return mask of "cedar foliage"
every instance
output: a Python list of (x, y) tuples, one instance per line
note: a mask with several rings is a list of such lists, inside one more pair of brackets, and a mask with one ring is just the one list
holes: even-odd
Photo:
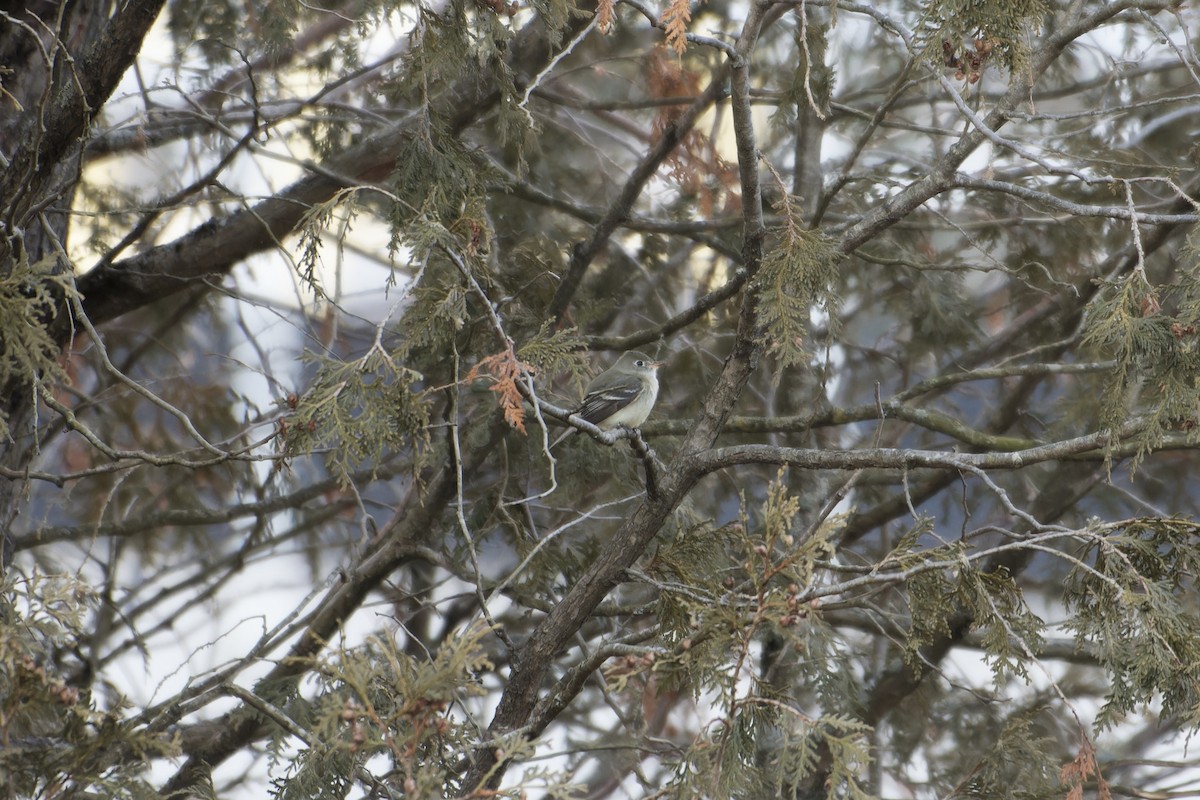
[[(1144, 797), (1197, 791), (1186, 741), (1200, 728), (1200, 536), (1194, 480), (1200, 383), (1195, 8), (1168, 0), (1059, 4), (1028, 0), (573, 5), (565, 0), (133, 1), (28, 5), (0, 21), (0, 564), (0, 797), (506, 797), (589, 798)], [(657, 409), (639, 434), (578, 435), (550, 448), (589, 378), (629, 348), (667, 359)], [(71, 71), (84, 63), (136, 64), (120, 85)], [(163, 22), (141, 45), (113, 46), (146, 14)], [(70, 103), (77, 82), (99, 107)]]

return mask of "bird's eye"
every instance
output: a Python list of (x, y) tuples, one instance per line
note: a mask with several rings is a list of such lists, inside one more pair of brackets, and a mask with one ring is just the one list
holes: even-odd
[(638, 367), (645, 367), (646, 365), (644, 360), (640, 360), (635, 361), (635, 365)]

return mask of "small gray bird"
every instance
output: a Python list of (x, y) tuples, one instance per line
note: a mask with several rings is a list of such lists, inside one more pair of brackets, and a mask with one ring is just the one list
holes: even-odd
[[(648, 418), (656, 401), (659, 388), (657, 370), (664, 362), (651, 360), (646, 354), (636, 351), (628, 351), (622, 355), (612, 367), (596, 376), (588, 385), (582, 403), (574, 413), (603, 430), (622, 427), (637, 428)], [(572, 427), (554, 442), (555, 445), (577, 430)]]

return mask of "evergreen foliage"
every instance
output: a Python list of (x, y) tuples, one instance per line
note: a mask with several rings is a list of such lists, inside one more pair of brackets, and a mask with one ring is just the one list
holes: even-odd
[(971, 83), (978, 81), (985, 67), (995, 62), (1010, 70), (1021, 69), (1027, 57), (1029, 36), (1040, 28), (1049, 10), (1049, 5), (1043, 0), (933, 0), (926, 4), (921, 37), (926, 40), (925, 53), (927, 58), (958, 68), (958, 78), (968, 77)]
[(284, 453), (291, 456), (319, 451), (324, 452), (326, 465), (344, 485), (357, 469), (383, 463), (387, 454), (401, 448), (413, 450), (416, 465), (420, 465), (420, 454), (428, 445), (428, 408), (411, 386), (421, 377), (398, 363), (393, 354), (377, 346), (352, 363), (334, 359), (320, 359), (308, 390), (279, 422)]
[[(39, 392), (66, 380), (66, 375), (59, 360), (59, 350), (48, 329), (50, 320), (45, 317), (54, 314), (56, 290), (61, 291), (61, 284), (48, 280), (50, 259), (30, 265), (27, 254), (23, 256), (0, 276), (0, 353), (0, 382), (34, 399)], [(6, 415), (0, 413), (0, 437), (11, 437)]]
[(309, 668), (318, 687), (312, 696), (295, 695), (283, 713), (308, 733), (301, 752), (289, 755), (288, 730), (279, 730), (277, 759), (282, 769), (272, 794), (279, 798), (345, 797), (357, 777), (377, 755), (389, 760), (389, 780), (403, 786), (405, 796), (437, 798), (458, 794), (456, 762), (473, 741), (473, 729), (447, 712), (453, 703), (485, 693), (475, 676), (493, 668), (480, 644), (486, 629), (479, 626), (458, 633), (431, 659), (402, 652), (388, 632), (370, 637), (362, 646), (339, 652), (334, 658), (318, 658)]
[[(128, 708), (121, 695), (112, 696), (106, 705), (89, 690), (80, 690), (77, 679), (55, 664), (55, 653), (85, 639), (98, 601), (92, 586), (68, 574), (50, 575), (34, 572), (24, 578), (5, 577), (0, 612), (0, 740), (0, 778), (9, 796), (33, 797), (99, 792), (114, 798), (153, 797), (155, 788), (143, 778), (144, 766), (150, 759), (178, 755), (178, 746), (171, 738), (125, 722)], [(125, 757), (115, 764), (110, 756), (117, 751)]]
[[(28, 3), (0, 19), (0, 798), (180, 797), (371, 798), (1171, 798), (1196, 793), (1200, 771), (1186, 744), (1200, 728), (1200, 496), (1195, 487), (1200, 396), (1200, 184), (1196, 141), (1199, 10), (1171, 0), (1053, 3), (1042, 0), (803, 0), (785, 3), (333, 0)], [(663, 361), (657, 407), (640, 430), (586, 431), (556, 443), (589, 380), (630, 349)]]
[(1091, 543), (1064, 585), (1064, 599), (1073, 613), (1067, 623), (1079, 642), (1093, 649), (1112, 681), (1096, 723), (1110, 727), (1133, 710), (1155, 701), (1160, 702), (1163, 716), (1193, 729), (1200, 720), (1200, 676), (1197, 671), (1200, 642), (1200, 618), (1188, 601), (1200, 552), (1196, 544), (1197, 527), (1194, 522), (1171, 519), (1134, 519), (1115, 525), (1097, 526)]
[(809, 353), (804, 344), (814, 311), (823, 313), (832, 324), (836, 324), (836, 297), (830, 290), (836, 283), (836, 270), (840, 258), (832, 243), (817, 232), (806, 230), (795, 203), (785, 198), (780, 203), (784, 224), (778, 232), (779, 244), (766, 255), (756, 279), (760, 296), (760, 319), (763, 326), (767, 353), (776, 356), (781, 370), (809, 361)]

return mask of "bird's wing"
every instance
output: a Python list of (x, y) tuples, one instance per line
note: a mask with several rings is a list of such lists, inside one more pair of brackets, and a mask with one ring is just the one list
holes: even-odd
[(576, 413), (584, 419), (593, 424), (599, 424), (632, 402), (642, 389), (639, 383), (627, 384), (587, 394)]

